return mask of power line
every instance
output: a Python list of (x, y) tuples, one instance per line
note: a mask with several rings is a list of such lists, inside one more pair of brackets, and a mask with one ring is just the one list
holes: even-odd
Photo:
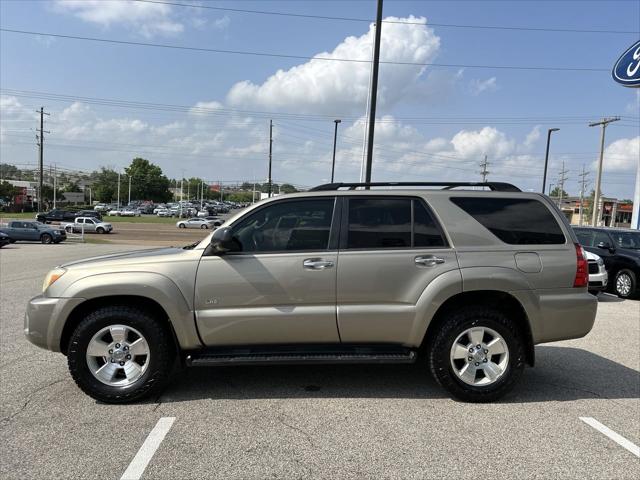
[[(622, 34), (636, 34), (640, 32), (636, 31), (628, 31), (593, 29), (563, 28), (535, 27), (490, 25), (480, 25), (460, 24), (440, 23), (417, 21), (393, 20), (383, 20), (382, 24), (423, 25), (430, 27), (460, 28), (475, 29), (483, 29), (517, 31), (549, 32), (570, 33)], [(376, 21), (372, 19), (349, 17), (316, 15), (306, 14), (298, 14), (290, 12), (284, 12), (244, 9), (221, 7), (154, 0), (133, 0), (142, 3), (149, 3), (191, 8), (238, 13), (300, 18), (320, 20), (357, 22), (362, 23), (371, 23)]]
[[(159, 43), (141, 42), (90, 37), (21, 30), (4, 28), (0, 28), (2, 32), (26, 35), (39, 36), (105, 43), (133, 46), (139, 46), (180, 50), (211, 53), (240, 55), (301, 60), (311, 60), (370, 64), (372, 60), (311, 56), (263, 52), (219, 49)], [(609, 68), (577, 67), (522, 66), (510, 65), (457, 64), (390, 61), (380, 61), (380, 64), (406, 66), (427, 66), (441, 68), (465, 68), (511, 70), (538, 71), (609, 72)]]

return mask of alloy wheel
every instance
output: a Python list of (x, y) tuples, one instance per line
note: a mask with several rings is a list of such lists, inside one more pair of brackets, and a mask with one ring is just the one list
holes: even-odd
[(509, 358), (509, 350), (506, 342), (502, 336), (492, 329), (478, 326), (470, 328), (461, 333), (453, 343), (450, 352), (450, 363), (455, 374), (464, 383), (474, 386), (485, 386), (493, 384), (503, 376), (507, 369)]

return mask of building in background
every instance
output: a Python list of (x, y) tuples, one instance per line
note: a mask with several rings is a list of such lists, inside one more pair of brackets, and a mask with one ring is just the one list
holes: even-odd
[[(603, 226), (629, 228), (632, 222), (633, 202), (629, 200), (620, 200), (616, 198), (605, 197), (601, 198), (600, 217), (598, 221), (598, 226)], [(559, 207), (572, 225), (580, 225), (580, 198), (571, 196), (563, 199)], [(590, 205), (591, 199), (583, 198), (582, 217), (582, 225), (590, 225), (592, 212)]]

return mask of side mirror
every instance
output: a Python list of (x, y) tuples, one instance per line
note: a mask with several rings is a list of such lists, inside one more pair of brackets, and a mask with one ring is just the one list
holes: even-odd
[(212, 237), (211, 241), (211, 245), (214, 250), (219, 253), (223, 253), (228, 251), (232, 249), (233, 245), (233, 237), (232, 233), (231, 228), (227, 227), (222, 227), (215, 230)]
[(601, 242), (599, 243), (598, 243), (597, 247), (601, 249), (613, 250), (612, 246), (607, 242)]

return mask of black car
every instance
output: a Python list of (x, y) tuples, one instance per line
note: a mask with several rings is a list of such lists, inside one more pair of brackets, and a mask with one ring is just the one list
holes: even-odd
[(36, 220), (42, 223), (61, 222), (73, 222), (76, 217), (80, 216), (80, 212), (73, 212), (65, 210), (58, 209), (54, 209), (50, 211), (45, 213), (38, 213), (36, 216)]
[(74, 212), (74, 213), (76, 217), (88, 217), (95, 218), (99, 220), (102, 220), (102, 215), (99, 211), (91, 210), (80, 210), (82, 211)]
[(640, 231), (627, 229), (613, 228), (575, 227), (574, 230), (579, 241), (585, 249), (598, 255), (602, 258), (609, 275), (609, 290), (623, 298), (630, 298), (637, 297), (640, 293), (638, 282), (640, 278)]
[(0, 248), (1, 248), (11, 243), (10, 238), (8, 235), (2, 232), (0, 232)]

